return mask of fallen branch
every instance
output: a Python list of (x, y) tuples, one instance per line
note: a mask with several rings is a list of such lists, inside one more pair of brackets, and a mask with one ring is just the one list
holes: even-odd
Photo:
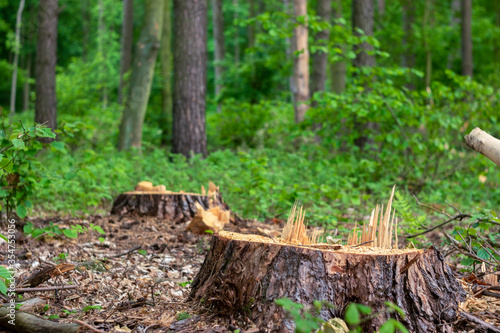
[(43, 287), (35, 288), (21, 288), (15, 289), (15, 292), (18, 293), (34, 292), (47, 291), (55, 291), (62, 290), (75, 289), (79, 287), (76, 285), (64, 285), (62, 286)]
[(470, 134), (464, 137), (467, 145), (471, 148), (482, 154), (489, 159), (499, 166), (500, 166), (500, 140), (494, 137), (477, 127), (470, 132)]
[(81, 326), (77, 324), (60, 323), (48, 320), (42, 319), (32, 314), (26, 312), (13, 309), (4, 306), (0, 306), (0, 327), (1, 327), (9, 331), (24, 333), (51, 332), (52, 333), (73, 333), (78, 331)]
[(487, 332), (500, 333), (500, 329), (487, 322), (480, 319), (466, 312), (460, 311), (459, 316), (471, 322), (472, 322), (478, 326), (480, 326), (476, 328), (481, 328), (483, 332), (484, 331)]
[(424, 231), (413, 235), (405, 236), (406, 239), (410, 239), (427, 233), (432, 231), (446, 224), (456, 220), (462, 220), (465, 218), (471, 217), (471, 215), (467, 214), (458, 214), (452, 217), (448, 220), (437, 225)]

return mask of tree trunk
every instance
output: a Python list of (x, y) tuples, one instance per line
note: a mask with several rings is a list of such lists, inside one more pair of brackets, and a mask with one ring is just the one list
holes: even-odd
[[(321, 51), (317, 51), (312, 54), (312, 66), (311, 89), (311, 96), (314, 96), (315, 93), (325, 91), (325, 85), (327, 77), (327, 71), (328, 53)], [(317, 15), (325, 22), (330, 22), (332, 4), (331, 0), (318, 0), (317, 5)], [(330, 29), (325, 29), (315, 34), (316, 46), (320, 45), (327, 47), (330, 33)], [(313, 105), (317, 105), (317, 102), (313, 101)]]
[[(363, 31), (366, 36), (373, 36), (374, 18), (374, 9), (373, 0), (352, 0), (352, 21), (353, 33), (358, 36), (360, 35), (355, 29), (359, 29)], [(353, 65), (358, 68), (375, 66), (375, 56), (367, 53), (369, 51), (373, 51), (373, 46), (365, 42), (358, 45), (354, 45), (354, 50), (356, 53), (356, 57), (353, 61)]]
[(158, 51), (160, 47), (162, 29), (164, 0), (147, 0), (145, 3), (145, 9), (144, 20), (139, 39), (136, 46), (130, 83), (127, 102), (124, 108), (121, 124), (118, 148), (122, 151), (133, 147), (140, 148), (142, 143), (142, 134), (143, 124), (150, 93)]
[[(295, 39), (293, 38), (289, 38), (288, 35), (285, 39), (286, 49), (286, 55), (287, 63), (291, 60), (295, 50)], [(295, 106), (295, 97), (296, 89), (294, 77), (293, 72), (288, 78), (289, 84), (289, 88), (291, 97), (291, 101)], [(289, 0), (283, 0), (283, 3), (284, 13), (288, 15), (291, 15), (291, 10)]]
[[(59, 9), (58, 6), (58, 0), (39, 0), (38, 19), (37, 44), (36, 67), (36, 92), (35, 123), (42, 123), (47, 122), (47, 127), (52, 128), (54, 131), (57, 127), (57, 113), (56, 90), (56, 74), (57, 52), (57, 30)], [(49, 138), (45, 138), (41, 141), (48, 142), (53, 140)]]
[(174, 0), (174, 46), (174, 93), (173, 116), (173, 152), (182, 154), (189, 158), (193, 153), (207, 155), (207, 144), (205, 118), (206, 104), (206, 75), (207, 53), (207, 0)]
[(23, 90), (23, 111), (27, 111), (29, 109), (30, 93), (31, 67), (32, 69), (32, 55), (33, 54), (29, 53), (26, 56), (26, 73), (24, 85)]
[[(310, 96), (309, 91), (309, 62), (308, 39), (308, 29), (306, 24), (298, 24), (294, 29), (295, 51), (299, 53), (298, 55), (294, 56), (294, 78), (296, 91), (294, 100), (295, 102), (295, 122), (299, 123), (304, 120), (306, 111), (309, 107), (305, 102), (309, 100)], [(307, 5), (306, 0), (293, 0), (294, 14), (295, 18), (302, 17), (307, 17)]]
[(380, 18), (383, 18), (385, 14), (385, 6), (386, 8), (385, 0), (379, 0), (377, 1), (378, 13)]
[[(215, 66), (215, 98), (218, 99), (222, 90), (221, 79), (222, 81), (222, 75), (224, 71), (223, 65), (221, 63), (225, 58), (224, 31), (224, 20), (222, 6), (222, 0), (212, 0), (213, 28), (213, 36), (215, 44), (215, 52), (214, 56)], [(220, 112), (220, 104), (218, 101), (217, 106), (217, 111)]]
[[(346, 65), (344, 61), (336, 61), (331, 64), (331, 87), (332, 91), (340, 95), (345, 89)], [(336, 19), (342, 18), (342, 0), (334, 0), (335, 7), (333, 11), (333, 18)], [(339, 47), (343, 48), (342, 46)]]
[(15, 107), (17, 87), (18, 62), (19, 58), (20, 42), (20, 36), (22, 13), (24, 9), (25, 0), (20, 0), (19, 8), (18, 9), (16, 19), (15, 37), (14, 56), (13, 68), (12, 81), (11, 93), (10, 108), (10, 116), (14, 115), (15, 111)]
[[(369, 306), (376, 312), (385, 310), (385, 301), (390, 301), (401, 307), (408, 316), (403, 320), (394, 313), (389, 316), (399, 319), (411, 332), (437, 332), (447, 328), (455, 320), (460, 300), (465, 299), (465, 293), (441, 254), (432, 247), (426, 251), (413, 249), (400, 250), (351, 248), (325, 245), (290, 245), (281, 241), (254, 235), (245, 235), (222, 231), (213, 236), (211, 245), (202, 267), (192, 283), (191, 299), (202, 303), (203, 307), (212, 309), (223, 315), (232, 316), (242, 312), (249, 316), (261, 331), (272, 332), (294, 332), (294, 327), (281, 308), (274, 303), (276, 299), (285, 297), (305, 305), (317, 300), (328, 301), (334, 305), (332, 309), (323, 308), (318, 316), (324, 320), (336, 317), (343, 317), (347, 305), (352, 302), (360, 303)], [(384, 314), (363, 323), (363, 332), (374, 332), (388, 318)]]
[(472, 0), (462, 0), (462, 4), (461, 8), (462, 14), (462, 75), (471, 77), (472, 79), (473, 73), (473, 56), (472, 33), (471, 27), (472, 13)]
[[(450, 8), (450, 20), (449, 22), (450, 30), (453, 31), (457, 30), (461, 23), (461, 0), (452, 0)], [(452, 48), (449, 53), (447, 59), (447, 64), (446, 68), (451, 70), (456, 59), (461, 56), (459, 50), (455, 48)]]
[[(374, 18), (374, 0), (352, 0), (352, 24), (353, 34), (359, 36), (357, 29), (362, 30), (366, 36), (373, 36)], [(359, 69), (366, 67), (372, 67), (376, 65), (375, 56), (367, 53), (374, 50), (373, 46), (365, 42), (357, 45), (353, 47), (357, 57), (353, 60), (353, 65)], [(360, 121), (356, 121), (356, 129), (361, 135), (355, 140), (355, 144), (362, 149), (368, 144), (373, 143), (373, 139), (368, 137), (365, 132), (374, 130), (378, 127), (376, 123), (364, 120), (364, 122)]]
[(121, 59), (120, 78), (118, 94), (118, 103), (122, 105), (123, 99), (123, 91), (125, 86), (124, 75), (131, 69), (132, 59), (133, 37), (133, 0), (124, 0), (123, 7), (123, 20), (122, 27), (121, 50)]
[[(413, 29), (412, 27), (414, 23), (415, 19), (415, 8), (414, 4), (412, 0), (403, 0), (402, 12), (403, 34), (403, 44), (404, 50), (402, 56), (402, 67), (405, 67), (412, 70), (415, 66), (414, 44)], [(415, 83), (411, 82), (406, 85), (407, 89), (414, 90), (414, 84)], [(413, 75), (412, 80), (413, 82)]]
[(163, 19), (163, 29), (161, 43), (161, 49), (160, 53), (161, 61), (162, 85), (162, 121), (160, 125), (162, 129), (162, 144), (167, 145), (167, 134), (171, 128), (172, 108), (172, 63), (173, 59), (172, 48), (172, 0), (166, 0)]

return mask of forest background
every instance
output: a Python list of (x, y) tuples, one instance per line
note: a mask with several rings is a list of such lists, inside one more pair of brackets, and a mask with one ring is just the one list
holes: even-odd
[[(83, 215), (107, 212), (117, 194), (131, 189), (143, 179), (166, 185), (167, 189), (198, 192), (201, 185), (213, 181), (220, 187), (225, 200), (236, 213), (247, 218), (283, 217), (296, 199), (307, 208), (309, 222), (334, 228), (349, 215), (367, 215), (374, 204), (387, 197), (392, 184), (398, 184), (400, 201), (413, 203), (412, 194), (438, 210), (454, 211), (447, 203), (469, 212), (500, 206), (500, 171), (489, 160), (465, 147), (463, 136), (477, 126), (499, 138), (500, 134), (500, 3), (495, 0), (372, 0), (212, 0), (137, 1), (103, 0), (25, 0), (16, 40), (16, 23), (20, 1), (0, 0), (0, 94), (4, 145), (12, 132), (45, 120), (59, 135), (45, 151), (25, 151), (27, 163), (14, 165), (17, 185), (29, 191), (7, 191), (12, 182), (7, 171), (2, 177), (2, 205), (18, 206), (17, 215)], [(417, 231), (429, 224), (424, 207), (414, 205), (415, 221), (405, 231)], [(50, 43), (40, 44), (55, 23), (58, 45), (50, 56)], [(142, 55), (151, 69), (151, 76), (134, 67)], [(50, 74), (53, 65), (54, 90), (50, 92)], [(11, 89), (15, 71), (14, 97)]]

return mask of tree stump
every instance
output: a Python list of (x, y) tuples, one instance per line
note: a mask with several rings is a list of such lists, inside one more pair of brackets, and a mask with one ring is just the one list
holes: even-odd
[[(190, 298), (224, 315), (245, 314), (264, 332), (294, 332), (293, 322), (286, 318), (284, 311), (273, 301), (285, 297), (302, 304), (310, 304), (315, 300), (324, 300), (334, 304), (334, 309), (323, 309), (319, 316), (325, 320), (335, 317), (343, 317), (347, 304), (354, 302), (370, 306), (375, 312), (385, 310), (385, 301), (391, 301), (403, 309), (407, 315), (404, 321), (395, 314), (390, 315), (402, 322), (411, 332), (440, 332), (456, 319), (459, 302), (466, 294), (439, 252), (432, 247), (427, 250), (407, 249), (397, 250), (363, 247), (352, 248), (322, 244), (306, 246), (286, 244), (280, 240), (254, 235), (245, 235), (223, 231), (213, 236), (210, 249), (202, 267), (193, 282)], [(388, 318), (378, 317), (364, 323), (363, 331), (374, 332)]]
[(122, 216), (151, 216), (166, 220), (170, 222), (177, 223), (186, 222), (190, 220), (196, 215), (197, 211), (195, 203), (199, 203), (205, 210), (217, 206), (219, 206), (225, 210), (229, 210), (228, 206), (223, 202), (222, 197), (218, 191), (214, 195), (208, 196), (191, 193), (165, 193), (137, 191), (121, 193), (114, 201), (111, 213)]

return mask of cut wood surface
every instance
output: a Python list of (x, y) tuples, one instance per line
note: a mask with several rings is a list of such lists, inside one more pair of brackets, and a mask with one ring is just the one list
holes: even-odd
[(477, 127), (472, 130), (470, 134), (464, 137), (467, 145), (471, 148), (482, 154), (499, 166), (500, 166), (500, 140), (492, 136), (486, 132)]
[[(202, 302), (203, 307), (210, 307), (222, 314), (246, 313), (261, 330), (272, 332), (293, 332), (293, 323), (274, 301), (284, 296), (302, 304), (310, 304), (315, 300), (326, 300), (334, 305), (334, 309), (323, 309), (319, 316), (325, 320), (335, 317), (343, 317), (346, 306), (353, 302), (369, 305), (375, 311), (383, 311), (386, 307), (384, 301), (391, 301), (403, 309), (407, 315), (405, 320), (398, 318), (411, 332), (430, 332), (441, 331), (456, 319), (459, 302), (466, 294), (439, 252), (433, 248), (427, 250), (362, 247), (351, 247), (323, 244), (306, 246), (286, 243), (279, 239), (221, 231), (213, 236), (210, 250), (200, 271), (193, 282), (190, 299)], [(364, 323), (363, 331), (375, 331), (387, 318), (380, 316)]]

